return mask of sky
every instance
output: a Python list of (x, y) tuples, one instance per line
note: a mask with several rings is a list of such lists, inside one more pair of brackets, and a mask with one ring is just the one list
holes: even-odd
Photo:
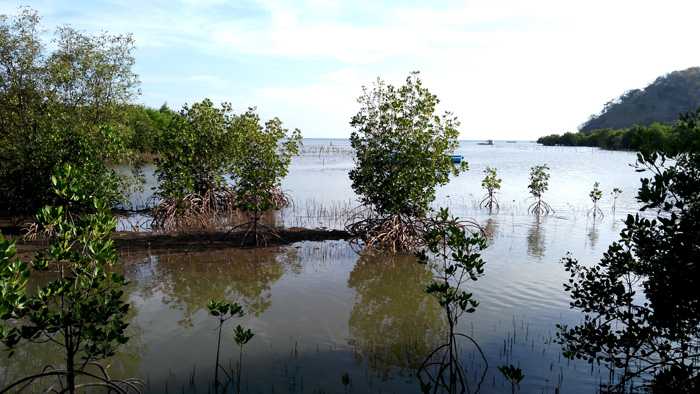
[(288, 128), (300, 128), (305, 137), (344, 138), (350, 135), (349, 119), (359, 109), (356, 101), (363, 85), (371, 86), (378, 76), (392, 84), (400, 84), (411, 71), (418, 70), (426, 86), (441, 99), (440, 110), (454, 112), (461, 120), (461, 139), (533, 139), (546, 134), (573, 131), (612, 99), (631, 89), (642, 88), (665, 73), (700, 65), (698, 46), (700, 2), (693, 0), (524, 0), (418, 1), (336, 0), (141, 0), (137, 1), (59, 0), (28, 1), (0, 0), (0, 14), (15, 14), (19, 6), (29, 6), (39, 11), (47, 32), (66, 24), (87, 32), (132, 33), (136, 41), (135, 70), (142, 84), (138, 102), (157, 108), (166, 101), (173, 108), (209, 97), (215, 102), (229, 101), (238, 112), (255, 105), (263, 117), (279, 116)]

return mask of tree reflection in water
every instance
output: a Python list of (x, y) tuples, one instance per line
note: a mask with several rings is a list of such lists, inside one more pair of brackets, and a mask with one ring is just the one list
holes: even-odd
[(142, 290), (147, 293), (162, 292), (163, 302), (183, 311), (183, 319), (179, 322), (186, 326), (192, 326), (192, 318), (199, 310), (206, 310), (208, 300), (217, 299), (237, 302), (243, 306), (246, 313), (258, 316), (271, 306), (271, 286), (282, 277), (286, 270), (298, 270), (299, 262), (294, 248), (257, 248), (255, 249), (231, 249), (191, 254), (176, 254), (159, 256), (157, 263), (152, 265), (155, 278), (150, 281), (151, 285)]
[(591, 225), (588, 229), (588, 241), (589, 239), (591, 249), (595, 248), (597, 244), (597, 242), (599, 238), (599, 232), (596, 226), (596, 224), (595, 219), (591, 224)]
[(546, 249), (545, 244), (545, 238), (542, 229), (541, 220), (544, 220), (539, 217), (535, 217), (533, 223), (528, 230), (527, 241), (527, 247), (528, 255), (538, 258), (542, 258), (544, 255)]
[(393, 368), (415, 372), (429, 353), (438, 345), (447, 332), (447, 325), (439, 305), (433, 297), (425, 293), (425, 288), (433, 276), (426, 266), (417, 264), (414, 256), (384, 255), (367, 252), (361, 255), (349, 277), (348, 285), (357, 291), (356, 301), (351, 312), (349, 323), (351, 342), (356, 347), (358, 359), (367, 361), (371, 369), (387, 380)]
[(486, 221), (482, 228), (484, 235), (489, 242), (489, 243), (493, 242), (493, 241), (497, 234), (498, 230), (498, 221), (491, 217), (489, 217)]

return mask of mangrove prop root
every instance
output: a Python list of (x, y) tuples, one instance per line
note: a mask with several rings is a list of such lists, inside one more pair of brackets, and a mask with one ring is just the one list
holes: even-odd
[[(424, 245), (423, 237), (427, 227), (431, 222), (431, 218), (418, 218), (405, 215), (380, 215), (368, 208), (360, 208), (350, 215), (345, 226), (346, 230), (352, 237), (350, 241), (352, 247), (357, 250), (365, 247), (392, 252), (414, 252)], [(458, 225), (467, 228), (472, 232), (478, 232), (485, 234), (485, 230), (474, 220), (459, 220)]]
[(220, 221), (232, 218), (236, 213), (236, 196), (231, 189), (208, 190), (204, 195), (193, 193), (180, 198), (173, 198), (163, 199), (152, 211), (153, 220), (152, 227), (159, 230), (172, 231), (186, 229), (208, 229), (216, 226)]
[(495, 196), (496, 195), (491, 194), (487, 194), (480, 202), (479, 207), (482, 208), (487, 208), (490, 210), (496, 209), (500, 209), (500, 206), (498, 201)]
[(538, 200), (531, 204), (528, 208), (528, 212), (538, 216), (543, 215), (547, 215), (551, 214), (555, 212), (553, 208), (549, 204), (539, 198)]
[(424, 223), (422, 219), (414, 218), (402, 215), (377, 215), (369, 210), (363, 210), (349, 217), (346, 229), (354, 238), (350, 241), (356, 246), (363, 245), (367, 247), (394, 252), (411, 252), (417, 250), (422, 244), (422, 235), (424, 231)]
[(603, 210), (599, 208), (598, 205), (593, 205), (595, 206), (591, 208), (588, 213), (589, 216), (593, 216), (595, 218), (599, 217), (603, 218), (604, 216)]

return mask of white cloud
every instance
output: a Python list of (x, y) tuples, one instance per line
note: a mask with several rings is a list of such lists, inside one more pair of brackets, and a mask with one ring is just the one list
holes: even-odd
[[(468, 0), (387, 6), (382, 2), (363, 0), (348, 2), (330, 0), (226, 2), (222, 0), (183, 0), (178, 6), (165, 1), (151, 2), (116, 3), (109, 10), (84, 12), (80, 5), (58, 5), (52, 2), (38, 2), (37, 8), (58, 11), (69, 8), (73, 16), (59, 21), (96, 29), (134, 33), (141, 51), (172, 48), (191, 53), (190, 60), (201, 52), (225, 62), (246, 56), (251, 65), (291, 60), (323, 62), (325, 70), (335, 67), (335, 71), (320, 73), (315, 79), (301, 83), (295, 80), (255, 81), (254, 96), (236, 99), (257, 104), (261, 111), (278, 115), (314, 135), (347, 136), (347, 121), (356, 108), (354, 102), (362, 85), (371, 83), (377, 75), (398, 82), (411, 70), (420, 69), (428, 86), (441, 98), (444, 108), (452, 110), (461, 118), (464, 138), (534, 138), (545, 133), (572, 130), (606, 102), (628, 89), (642, 87), (663, 73), (700, 64), (700, 52), (693, 49), (700, 27), (696, 20), (700, 3), (688, 1), (606, 0), (571, 1), (551, 0)], [(213, 86), (229, 86), (240, 76), (203, 75), (201, 69), (181, 77)], [(158, 70), (150, 70), (151, 75), (142, 75), (143, 83), (160, 78)], [(192, 101), (188, 92), (181, 92), (186, 101)], [(221, 88), (211, 93), (222, 97)], [(151, 92), (149, 97), (158, 97), (159, 92)]]

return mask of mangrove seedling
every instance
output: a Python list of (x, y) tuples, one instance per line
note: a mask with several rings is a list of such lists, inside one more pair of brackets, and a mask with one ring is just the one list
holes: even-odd
[(481, 256), (481, 251), (486, 248), (486, 240), (479, 230), (472, 231), (471, 224), (451, 216), (446, 208), (441, 208), (435, 217), (428, 219), (424, 235), (425, 247), (417, 253), (419, 264), (430, 264), (434, 271), (434, 278), (426, 288), (426, 292), (434, 296), (444, 311), (449, 331), (444, 343), (431, 352), (417, 371), (422, 391), (435, 393), (444, 391), (450, 393), (465, 392), (467, 375), (461, 362), (458, 343), (460, 339), (470, 341), (482, 356), (485, 367), (479, 385), (483, 382), (488, 365), (485, 355), (478, 344), (471, 336), (454, 331), (460, 318), (465, 313), (473, 313), (479, 304), (471, 292), (464, 290), (467, 281), (476, 281), (484, 272), (484, 261)]
[(593, 213), (592, 214), (595, 219), (599, 214), (602, 218), (603, 213), (598, 204), (602, 197), (603, 193), (599, 186), (600, 186), (598, 182), (595, 182), (592, 189), (589, 194), (590, 199), (593, 203), (593, 207), (589, 213)]
[(511, 385), (511, 393), (514, 394), (516, 393), (516, 388), (520, 389), (519, 388), (520, 382), (524, 379), (524, 375), (521, 369), (516, 367), (512, 365), (503, 365), (498, 367), (498, 369), (505, 378)]
[(243, 308), (237, 303), (232, 303), (222, 300), (210, 300), (207, 306), (207, 308), (210, 314), (218, 319), (218, 334), (216, 354), (216, 358), (214, 380), (214, 385), (217, 392), (220, 384), (218, 377), (219, 369), (223, 370), (228, 376), (228, 372), (220, 364), (219, 358), (220, 356), (221, 338), (222, 330), (224, 323), (234, 317), (240, 317), (244, 316)]
[[(248, 217), (248, 222), (234, 228), (246, 227), (243, 242), (252, 233), (256, 246), (264, 242), (268, 234), (277, 235), (273, 228), (260, 223), (261, 217), (266, 211), (281, 209), (290, 203), (281, 188), (281, 181), (287, 175), (292, 157), (298, 154), (301, 141), (301, 132), (297, 129), (291, 132), (282, 127), (282, 122), (277, 118), (273, 118), (263, 125), (254, 108), (250, 108), (247, 112), (237, 117), (234, 123), (236, 134), (236, 157), (228, 168), (232, 179), (235, 198), (235, 207)], [(261, 228), (269, 231), (260, 232)]]
[(446, 112), (441, 116), (435, 113), (439, 99), (423, 85), (416, 71), (408, 76), (404, 85), (396, 87), (378, 79), (372, 90), (363, 87), (363, 94), (358, 100), (361, 109), (352, 118), (350, 124), (355, 130), (351, 133), (351, 145), (355, 152), (354, 167), (349, 174), (353, 189), (363, 204), (364, 210), (348, 220), (347, 230), (365, 246), (392, 251), (416, 251), (422, 244), (422, 221), (426, 216), (435, 197), (436, 187), (447, 183), (451, 175), (457, 175), (468, 168), (466, 161), (455, 167), (450, 156), (458, 146), (459, 121), (453, 114)]
[[(16, 258), (15, 242), (0, 238), (0, 319), (6, 324), (0, 325), (0, 340), (7, 348), (11, 357), (15, 348), (24, 343), (50, 343), (61, 348), (65, 366), (45, 366), (41, 372), (25, 377), (5, 386), (2, 392), (20, 390), (36, 383), (38, 379), (50, 377), (58, 378), (59, 387), (56, 391), (74, 393), (88, 387), (100, 386), (114, 392), (139, 391), (140, 383), (133, 379), (113, 380), (98, 362), (115, 354), (117, 348), (128, 341), (126, 315), (130, 306), (123, 301), (125, 278), (111, 269), (118, 259), (114, 244), (110, 237), (117, 224), (108, 204), (82, 188), (80, 170), (65, 164), (51, 178), (53, 192), (62, 205), (45, 207), (38, 212), (33, 231), (48, 238), (48, 248), (37, 253), (30, 264)], [(46, 272), (50, 270), (55, 278), (28, 292), (27, 283), (33, 272)]]
[(616, 202), (619, 197), (623, 192), (624, 191), (620, 188), (616, 187), (612, 189), (611, 195), (613, 200), (612, 205), (612, 211), (615, 212), (616, 208)]
[(252, 339), (254, 335), (251, 329), (244, 328), (238, 324), (234, 330), (234, 339), (236, 343), (239, 347), (239, 359), (236, 372), (236, 381), (237, 393), (240, 394), (242, 385), (242, 365), (244, 345), (245, 345)]
[(496, 168), (487, 167), (484, 171), (485, 176), (481, 183), (483, 188), (485, 189), (487, 193), (485, 197), (480, 201), (480, 207), (486, 207), (491, 211), (494, 207), (497, 209), (500, 207), (495, 195), (499, 189), (500, 191), (502, 179), (498, 178)]
[(528, 208), (528, 212), (529, 212), (538, 216), (542, 215), (546, 215), (554, 212), (550, 205), (542, 199), (543, 194), (548, 190), (548, 184), (550, 176), (549, 172), (549, 168), (547, 164), (537, 165), (530, 168), (530, 182), (528, 186), (530, 193), (535, 200)]

